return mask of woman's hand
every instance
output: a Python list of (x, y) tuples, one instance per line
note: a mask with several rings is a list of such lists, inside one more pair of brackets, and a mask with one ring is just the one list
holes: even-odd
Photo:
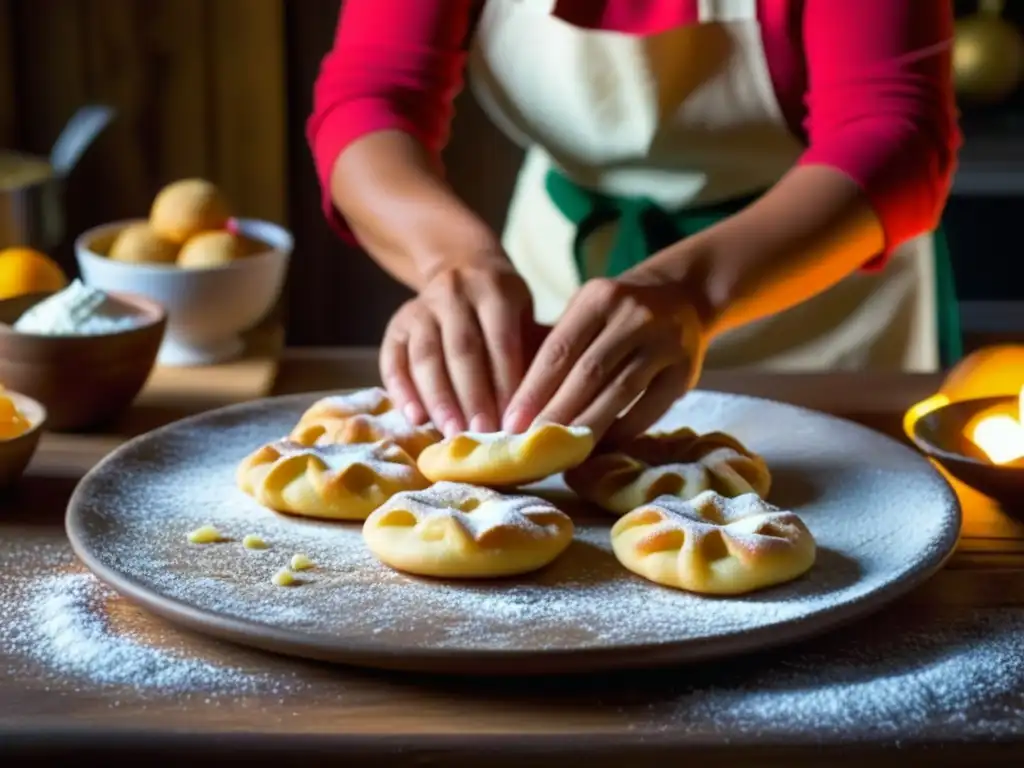
[(537, 419), (590, 426), (598, 438), (613, 444), (639, 434), (660, 418), (671, 404), (693, 386), (700, 372), (706, 343), (701, 318), (677, 285), (640, 272), (632, 276), (628, 273), (617, 279), (594, 279), (584, 284), (541, 346), (504, 416), (504, 428), (521, 432)]
[(408, 419), (417, 424), (429, 419), (448, 436), (463, 430), (492, 431), (499, 428), (501, 415), (520, 384), (530, 358), (539, 343), (538, 329), (533, 322), (531, 296), (525, 283), (506, 259), (495, 255), (466, 264), (445, 265), (428, 276), (420, 292), (397, 311), (386, 329), (381, 354), (381, 374), (386, 388)]

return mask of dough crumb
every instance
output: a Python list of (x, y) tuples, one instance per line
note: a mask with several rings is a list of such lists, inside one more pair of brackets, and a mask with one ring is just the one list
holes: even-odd
[(268, 546), (266, 542), (260, 537), (254, 534), (250, 534), (245, 536), (242, 542), (243, 546), (247, 549), (266, 549)]
[(213, 543), (220, 542), (224, 540), (218, 530), (213, 525), (206, 525), (192, 531), (187, 536), (189, 542), (199, 544)]
[(287, 568), (283, 568), (275, 573), (271, 579), (272, 583), (278, 586), (291, 586), (296, 584), (297, 582), (293, 574)]
[(315, 566), (314, 565), (313, 561), (304, 554), (300, 553), (295, 555), (291, 558), (290, 565), (291, 569), (297, 571), (307, 570)]

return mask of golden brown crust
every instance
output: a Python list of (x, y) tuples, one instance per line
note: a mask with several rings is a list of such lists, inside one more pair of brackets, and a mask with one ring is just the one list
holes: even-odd
[(618, 451), (593, 455), (579, 466), (564, 473), (566, 482), (579, 496), (615, 514), (624, 514), (663, 495), (687, 499), (709, 489), (730, 497), (752, 492), (764, 498), (770, 490), (771, 476), (764, 460), (730, 435), (720, 432), (699, 434), (687, 427), (667, 433), (655, 433), (639, 436)]
[(416, 468), (414, 460), (396, 443), (385, 441), (373, 444), (305, 446), (289, 440), (281, 440), (260, 447), (241, 462), (236, 474), (238, 486), (265, 506), (279, 512), (317, 518), (362, 520), (398, 492), (425, 488), (429, 483)]
[(440, 482), (425, 490), (397, 494), (371, 514), (364, 525), (363, 532), (368, 547), (381, 561), (397, 569), (421, 575), (448, 578), (490, 578), (525, 573), (546, 566), (570, 545), (574, 529), (571, 519), (549, 502), (532, 496), (502, 494), (490, 489), (460, 483)]
[(706, 594), (741, 594), (783, 583), (796, 578), (811, 568), (817, 555), (814, 537), (798, 515), (772, 506), (752, 493), (729, 499), (712, 491), (706, 491), (690, 500), (664, 496), (621, 517), (612, 528), (611, 537), (614, 554), (625, 567), (643, 577), (666, 586)]
[(525, 485), (559, 473), (584, 461), (594, 447), (594, 436), (589, 428), (545, 423), (538, 423), (522, 433), (508, 433), (504, 432), (480, 434), (469, 432), (456, 435), (425, 449), (418, 458), (418, 464), (424, 475), (435, 482), (446, 481), (501, 488)]
[(442, 440), (442, 434), (431, 424), (413, 425), (395, 407), (383, 388), (370, 388), (343, 395), (330, 396), (317, 401), (305, 411), (288, 438), (304, 445), (312, 445), (372, 443), (382, 440), (393, 440), (415, 459), (425, 448)]

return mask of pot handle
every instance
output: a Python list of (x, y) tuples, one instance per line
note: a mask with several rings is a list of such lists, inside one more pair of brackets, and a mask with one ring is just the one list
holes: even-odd
[(90, 105), (81, 108), (72, 116), (53, 145), (50, 155), (50, 163), (56, 176), (65, 177), (73, 170), (84, 153), (115, 116), (114, 108), (103, 105)]

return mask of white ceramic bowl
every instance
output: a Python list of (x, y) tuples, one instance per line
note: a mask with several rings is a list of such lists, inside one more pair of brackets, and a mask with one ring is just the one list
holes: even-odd
[(258, 324), (274, 306), (282, 291), (293, 246), (293, 238), (287, 230), (273, 223), (248, 219), (235, 219), (238, 233), (267, 245), (267, 250), (223, 266), (203, 269), (184, 269), (171, 265), (135, 264), (111, 260), (96, 250), (106, 251), (116, 234), (133, 221), (121, 221), (94, 228), (82, 234), (74, 243), (82, 282), (105, 291), (138, 294), (150, 298), (164, 306), (168, 316), (167, 328), (157, 361), (160, 365), (175, 366), (208, 365), (237, 357), (244, 349), (240, 334)]

